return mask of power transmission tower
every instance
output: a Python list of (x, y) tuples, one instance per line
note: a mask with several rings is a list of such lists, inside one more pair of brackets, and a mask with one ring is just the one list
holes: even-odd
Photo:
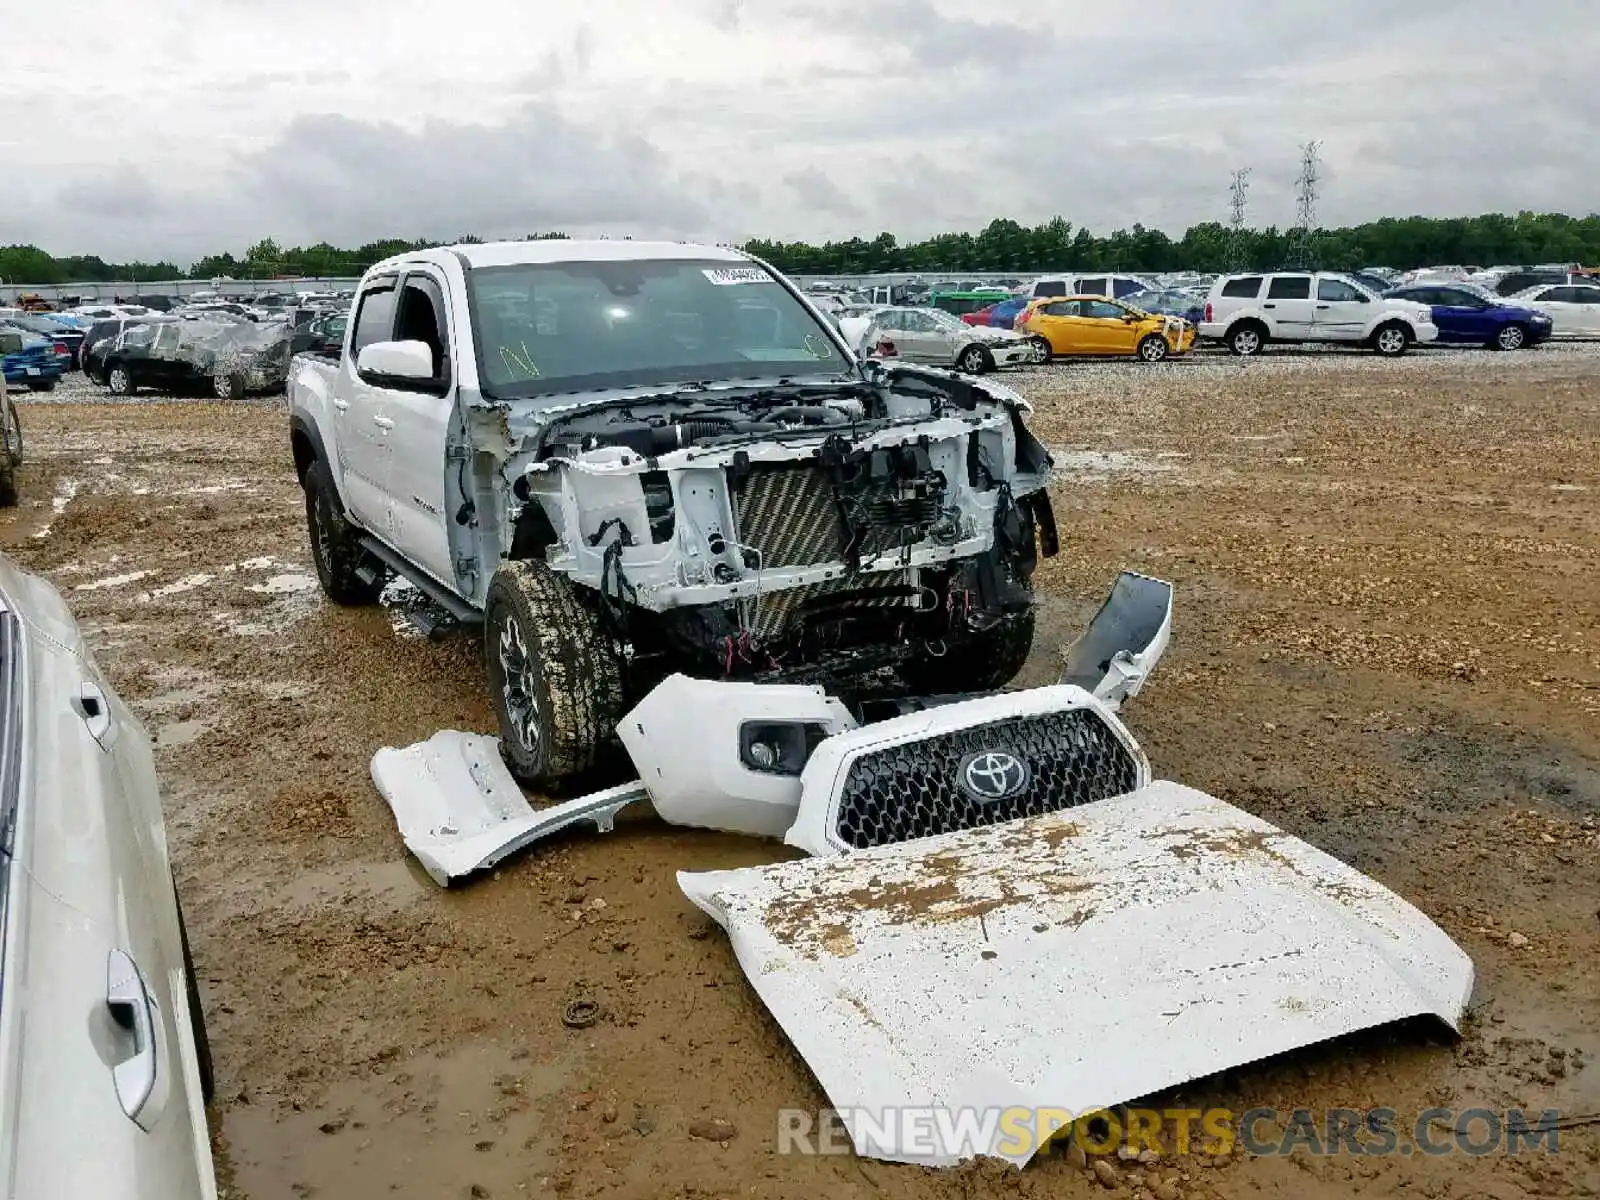
[(1233, 172), (1230, 193), (1230, 205), (1229, 238), (1227, 252), (1227, 265), (1230, 272), (1242, 271), (1248, 264), (1245, 244), (1247, 193), (1251, 167), (1244, 167)]
[(1316, 223), (1315, 209), (1320, 181), (1320, 156), (1321, 141), (1313, 140), (1301, 146), (1301, 171), (1296, 181), (1297, 209), (1296, 223), (1289, 240), (1289, 265), (1299, 269), (1314, 268), (1312, 238)]

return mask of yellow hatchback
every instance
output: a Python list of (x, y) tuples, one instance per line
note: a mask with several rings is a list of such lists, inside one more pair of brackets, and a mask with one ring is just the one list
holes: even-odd
[(1017, 317), (1014, 329), (1044, 340), (1050, 346), (1050, 356), (1132, 356), (1146, 362), (1162, 362), (1171, 355), (1187, 353), (1194, 345), (1197, 327), (1180, 318), (1148, 314), (1128, 304), (1103, 296), (1078, 296), (1035, 300)]

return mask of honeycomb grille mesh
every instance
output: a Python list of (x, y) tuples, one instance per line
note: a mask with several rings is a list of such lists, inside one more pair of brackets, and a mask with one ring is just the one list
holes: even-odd
[(735, 490), (739, 542), (761, 552), (763, 568), (818, 565), (840, 561), (842, 545), (842, 526), (832, 489), (821, 467), (809, 464), (791, 465), (754, 465)]
[[(1128, 792), (1136, 786), (1138, 769), (1133, 755), (1095, 710), (1072, 709), (992, 722), (861, 755), (851, 764), (841, 793), (836, 829), (844, 843), (858, 850), (1054, 812)], [(979, 794), (967, 785), (967, 767), (980, 758), (979, 767), (996, 765), (989, 755), (1009, 756), (1021, 765), (1027, 780), (1014, 791), (996, 798)], [(980, 784), (1004, 774), (991, 772), (986, 780), (980, 771)]]

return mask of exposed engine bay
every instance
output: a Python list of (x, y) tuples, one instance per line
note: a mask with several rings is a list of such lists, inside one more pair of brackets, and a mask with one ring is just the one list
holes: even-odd
[(710, 677), (818, 682), (843, 686), (914, 659), (935, 660), (1023, 621), (1031, 639), (1032, 575), (1038, 553), (1055, 554), (1058, 542), (1044, 485), (1050, 457), (1021, 420), (1027, 404), (1005, 388), (939, 372), (874, 368), (867, 379), (754, 388), (692, 386), (664, 394), (616, 396), (547, 415), (507, 466), (515, 506), (513, 558), (543, 551), (551, 566), (592, 587), (604, 628), (631, 651), (631, 665), (649, 680), (679, 670)]

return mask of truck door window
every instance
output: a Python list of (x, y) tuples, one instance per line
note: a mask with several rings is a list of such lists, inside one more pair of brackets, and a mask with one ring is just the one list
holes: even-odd
[(433, 375), (435, 382), (448, 384), (449, 368), (447, 329), (444, 317), (445, 309), (442, 292), (432, 278), (414, 273), (406, 277), (400, 293), (394, 335), (397, 341), (421, 341), (429, 347), (433, 360)]
[(352, 341), (352, 352), (357, 355), (366, 345), (391, 340), (397, 299), (395, 282), (390, 280), (371, 287), (363, 293), (356, 319), (356, 327)]
[(1323, 278), (1318, 280), (1317, 298), (1322, 301), (1347, 302), (1366, 302), (1368, 297), (1352, 285), (1336, 279)]
[(1311, 294), (1309, 276), (1276, 276), (1270, 282), (1267, 295), (1268, 299), (1309, 299)]

